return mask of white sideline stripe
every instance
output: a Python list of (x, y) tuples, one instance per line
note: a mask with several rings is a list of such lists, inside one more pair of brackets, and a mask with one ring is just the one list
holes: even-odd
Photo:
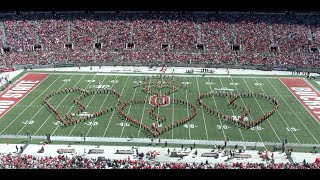
[[(209, 137), (208, 139), (208, 134), (206, 126), (206, 123), (203, 110), (202, 108), (201, 110), (203, 117), (205, 128), (207, 139), (208, 141)], [(197, 86), (199, 94), (200, 96), (200, 92), (197, 76), (196, 78)], [(199, 111), (200, 111), (200, 110), (199, 109)]]
[[(242, 133), (239, 127), (238, 128), (238, 129), (242, 138), (243, 141), (245, 141)], [(222, 82), (221, 78), (219, 78), (220, 82), (222, 86), (223, 88), (224, 86)], [(234, 116), (235, 116), (235, 114), (232, 108), (231, 109), (231, 110)], [(220, 119), (221, 125), (221, 129), (223, 129), (222, 126), (222, 122)], [(232, 78), (231, 76), (230, 78), (234, 84), (234, 82)], [(210, 87), (210, 88), (212, 92), (211, 84)], [(228, 102), (228, 99), (225, 100)], [(235, 87), (236, 89), (236, 85), (234, 85)], [(216, 107), (217, 109), (217, 104)], [(212, 97), (214, 97), (213, 95)]]
[[(14, 122), (19, 118), (22, 114), (23, 113), (28, 109), (30, 105), (34, 103), (40, 96), (39, 96), (33, 100), (18, 116), (6, 126), (6, 128), (1, 131), (0, 134), (1, 134)], [(51, 75), (49, 74), (50, 75), (46, 76), (47, 77), (43, 80), (32, 89), (35, 89)], [(33, 91), (29, 91), (19, 102), (21, 102), (24, 98), (28, 96), (30, 92), (31, 92)], [(17, 104), (19, 103), (16, 103), (10, 110)], [(24, 78), (26, 76), (25, 74)]]
[[(67, 135), (70, 136), (73, 131), (77, 125), (78, 124), (74, 124), (69, 134)], [(87, 89), (89, 87), (92, 82), (93, 84), (92, 80), (97, 76), (95, 76), (91, 79), (91, 83), (90, 81), (86, 87)], [(96, 95), (92, 95), (92, 96), (90, 100), (87, 105), (89, 105), (94, 97)], [(67, 115), (71, 110), (73, 106), (74, 108), (74, 103), (71, 108), (68, 110)], [(104, 83), (104, 79), (105, 80), (107, 76), (105, 76), (103, 80)], [(80, 123), (82, 124), (86, 123), (84, 122), (85, 123)]]
[[(37, 130), (34, 134), (35, 136), (38, 132), (43, 126), (51, 116), (51, 113), (47, 118)], [(57, 107), (57, 109), (62, 102), (68, 95), (60, 102), (60, 103)], [(61, 86), (60, 88), (64, 86), (67, 82), (64, 82)], [(72, 75), (68, 78), (70, 78), (74, 75)]]
[[(266, 120), (269, 124), (273, 131), (277, 137), (279, 141), (280, 143), (281, 141), (278, 135), (271, 124), (270, 121)], [(257, 103), (263, 114), (267, 114), (265, 112), (260, 105), (256, 98), (254, 98)], [(249, 90), (250, 91), (252, 92), (246, 81), (245, 82), (244, 78), (242, 78)]]
[[(288, 124), (281, 114), (279, 110), (278, 112), (282, 119), (285, 123), (287, 126), (288, 127), (290, 127)], [(297, 138), (295, 134), (291, 129), (291, 127), (290, 130), (298, 142), (299, 144), (300, 142), (298, 138)], [(278, 92), (270, 82), (269, 79), (268, 81), (271, 85), (273, 88), (274, 89), (276, 90), (279, 95), (279, 93)], [(265, 90), (260, 86), (260, 87), (263, 91), (266, 95), (266, 93)], [(254, 80), (258, 83), (257, 79)], [(282, 99), (284, 100), (283, 97)]]
[[(225, 142), (222, 140), (207, 140), (199, 139), (191, 141), (189, 139), (181, 138), (177, 138), (173, 140), (171, 139), (161, 139), (164, 141), (168, 141), (168, 143), (173, 144), (177, 144), (192, 145), (194, 141), (195, 142), (196, 142), (198, 146), (199, 144), (203, 145), (222, 144)], [(89, 136), (88, 141), (93, 142), (126, 142), (127, 144), (127, 138), (107, 137), (90, 137)], [(229, 144), (230, 146), (238, 144), (238, 146), (254, 146), (255, 143), (257, 143), (257, 147), (261, 147), (265, 146), (261, 142), (249, 141), (244, 142), (240, 141), (230, 141)], [(55, 136), (51, 136), (51, 140), (56, 141), (79, 141), (80, 136), (61, 136), (57, 135)], [(304, 144), (288, 143), (287, 145), (290, 147), (308, 147), (319, 146), (319, 144), (307, 144), (309, 143)], [(23, 135), (0, 135), (0, 138), (4, 139), (6, 138), (19, 139), (23, 139), (26, 137)], [(150, 139), (148, 138), (136, 138), (131, 141), (134, 143), (150, 143)], [(33, 136), (33, 139), (42, 139), (40, 140), (46, 139), (46, 135), (42, 135), (40, 136)], [(271, 142), (267, 141), (269, 142), (265, 142), (265, 145), (270, 145), (271, 146), (277, 144), (281, 145), (280, 144), (276, 142)]]
[[(135, 90), (131, 100), (133, 100), (135, 96), (136, 92), (138, 88), (135, 88)], [(121, 138), (123, 134), (123, 132), (126, 126), (124, 125), (121, 132), (120, 137)], [(132, 105), (132, 103), (131, 103), (128, 110), (127, 115), (129, 115)], [(126, 122), (125, 120), (124, 122)]]
[[(46, 106), (41, 106), (41, 108), (32, 116), (33, 117), (29, 119), (33, 120), (33, 118)], [(45, 89), (47, 89), (51, 87), (62, 75), (61, 75), (57, 78), (55, 78), (57, 79), (53, 81), (48, 88)], [(24, 127), (20, 129), (17, 133), (18, 136), (19, 134), (28, 124), (26, 124), (23, 126)], [(42, 91), (44, 92), (42, 93), (37, 97), (41, 97), (39, 96), (45, 92), (46, 91)]]
[[(114, 114), (116, 111), (117, 110), (113, 111), (108, 123), (105, 131), (103, 135), (104, 138), (105, 136), (105, 135), (109, 126), (111, 121), (112, 121), (112, 118)], [(127, 76), (127, 79), (125, 83), (121, 92), (121, 97), (122, 95), (127, 83), (130, 76)]]
[[(143, 111), (141, 117), (141, 121), (140, 122), (142, 125), (144, 113), (146, 108), (146, 106), (145, 108), (146, 104), (149, 104), (147, 97), (148, 97), (148, 93), (146, 93), (145, 100), (146, 98), (146, 102), (144, 104)], [(140, 132), (141, 132), (141, 128), (139, 127), (137, 138), (139, 138)], [(151, 78), (150, 77), (148, 86), (150, 86), (151, 82)]]
[[(104, 104), (108, 97), (109, 97), (110, 93), (108, 94), (107, 95), (104, 100), (100, 108), (99, 107), (99, 112), (104, 106)], [(88, 135), (90, 131), (93, 126), (93, 123), (90, 125), (90, 127), (88, 131), (85, 136), (89, 136)], [(114, 81), (111, 87), (112, 89), (115, 83), (115, 81)], [(97, 118), (98, 117), (94, 118), (93, 122), (97, 121), (96, 120)], [(119, 76), (116, 76), (116, 80), (115, 78), (116, 81)], [(105, 77), (107, 77), (106, 75)], [(105, 81), (104, 79), (103, 81)]]
[[(319, 123), (316, 118), (312, 115), (306, 107), (301, 103), (299, 99), (297, 99), (297, 98), (284, 83), (279, 79), (278, 79), (287, 89), (297, 100), (298, 102), (300, 102), (300, 103), (312, 117)], [(290, 107), (286, 101), (285, 102), (292, 111), (303, 125), (314, 139), (315, 139), (318, 144), (319, 144), (318, 140), (315, 138), (306, 126), (301, 120), (300, 117), (297, 116), (296, 112), (292, 110), (291, 105)]]

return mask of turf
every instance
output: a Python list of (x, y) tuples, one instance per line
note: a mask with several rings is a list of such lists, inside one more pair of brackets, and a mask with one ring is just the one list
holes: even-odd
[[(174, 79), (176, 83), (189, 82), (188, 89), (182, 88), (170, 95), (170, 98), (176, 98), (185, 100), (196, 105), (198, 109), (197, 115), (185, 125), (170, 130), (159, 136), (162, 138), (169, 139), (212, 140), (223, 140), (227, 138), (232, 141), (255, 142), (276, 142), (281, 143), (287, 136), (289, 143), (306, 144), (319, 144), (320, 138), (319, 124), (311, 114), (306, 110), (277, 77), (239, 77), (235, 76), (227, 77), (180, 77), (176, 76)], [(77, 73), (71, 74), (51, 73), (36, 89), (29, 93), (27, 97), (23, 99), (4, 116), (0, 120), (0, 135), (26, 135), (27, 130), (33, 135), (42, 136), (49, 133), (53, 136), (79, 136), (82, 132), (88, 137), (119, 137), (126, 138), (131, 135), (135, 138), (144, 138), (151, 137), (148, 133), (124, 121), (116, 111), (110, 112), (94, 119), (71, 126), (65, 128), (59, 124), (55, 116), (43, 103), (43, 97), (50, 92), (59, 89), (76, 86), (84, 88), (91, 88), (101, 83), (101, 85), (108, 85), (122, 94), (122, 101), (134, 99), (149, 99), (150, 95), (142, 91), (142, 87), (134, 88), (134, 81), (143, 80), (144, 76), (86, 74)], [(280, 108), (268, 119), (254, 128), (244, 129), (216, 117), (201, 109), (197, 102), (197, 96), (201, 93), (206, 93), (223, 87), (233, 89), (233, 93), (248, 91), (263, 93), (275, 96), (280, 103)], [(168, 120), (161, 125), (165, 126), (188, 116), (193, 111), (186, 106), (178, 104), (169, 104), (168, 106), (160, 107), (158, 113)], [(237, 100), (237, 104), (251, 109), (249, 119), (256, 119), (260, 117), (273, 107), (270, 103), (261, 99), (249, 98), (242, 98)], [(99, 94), (86, 97), (82, 102), (88, 107), (86, 112), (91, 113), (99, 110), (103, 107), (113, 106), (116, 101), (116, 96), (104, 94)], [(124, 110), (128, 115), (149, 126), (155, 121), (148, 114), (152, 107), (149, 103), (128, 105)], [(75, 111), (78, 107), (73, 105), (73, 99), (80, 95), (75, 93), (54, 96), (48, 101), (63, 115)], [(217, 109), (226, 114), (240, 116), (242, 112), (228, 107), (228, 99), (219, 97), (211, 97), (203, 100), (207, 105)], [(162, 93), (169, 89), (156, 90)], [(166, 81), (173, 81), (169, 77)]]

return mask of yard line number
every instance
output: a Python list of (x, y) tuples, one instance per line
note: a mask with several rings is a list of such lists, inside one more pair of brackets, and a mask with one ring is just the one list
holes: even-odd
[(32, 120), (28, 120), (21, 122), (26, 125), (29, 124), (30, 125), (34, 123), (34, 121)]
[(210, 82), (206, 82), (206, 85), (213, 85), (217, 83)]
[(217, 129), (226, 129), (231, 128), (226, 125), (224, 125), (220, 126), (222, 125), (217, 125)]
[(108, 82), (114, 83), (118, 83), (118, 80), (111, 80)]
[(55, 121), (57, 122), (52, 122), (54, 125), (59, 126), (57, 125), (61, 125), (63, 124), (59, 121)]
[(259, 126), (256, 126), (254, 127), (249, 128), (252, 130), (260, 130), (258, 131), (265, 129)]
[(126, 126), (130, 126), (130, 124), (128, 123), (122, 123), (124, 122), (117, 124), (115, 125)]
[(72, 80), (70, 79), (65, 79), (61, 81), (65, 82), (70, 82)]
[(86, 80), (86, 82), (91, 83), (97, 81), (95, 80)]
[(265, 84), (259, 83), (255, 83), (256, 86), (261, 86)]
[(287, 131), (291, 131), (295, 132), (299, 130), (301, 130), (293, 127), (286, 127)]
[(98, 124), (98, 122), (88, 122), (84, 124), (87, 124), (85, 125), (92, 126), (97, 126)]
[(186, 124), (182, 127), (188, 128), (192, 128), (199, 127), (193, 124)]

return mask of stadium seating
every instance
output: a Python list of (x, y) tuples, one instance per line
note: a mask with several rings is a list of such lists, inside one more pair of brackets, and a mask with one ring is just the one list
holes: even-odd
[(318, 47), (320, 43), (319, 17), (315, 15), (302, 15), (264, 14), (208, 13), (182, 13), (178, 12), (168, 13), (141, 13), (123, 12), (121, 13), (108, 13), (90, 14), (70, 13), (5, 16), (0, 18), (1, 25), (0, 30), (0, 46), (2, 50), (0, 61), (3, 66), (9, 67), (26, 64), (43, 65), (68, 62), (81, 63), (111, 62), (120, 63), (153, 63), (162, 62), (170, 64), (199, 64), (242, 65), (259, 65), (293, 67), (319, 67), (319, 60), (320, 56)]

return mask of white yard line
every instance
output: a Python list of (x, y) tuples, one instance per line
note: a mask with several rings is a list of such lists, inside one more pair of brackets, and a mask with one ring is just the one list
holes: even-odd
[[(76, 124), (74, 125), (73, 126), (73, 127), (68, 135), (69, 136), (70, 136), (75, 128), (76, 128), (77, 124)], [(92, 101), (95, 95), (92, 95), (91, 99), (90, 100), (87, 105), (88, 107), (89, 105)], [(105, 80), (107, 76), (105, 76), (102, 82), (102, 84)], [(69, 113), (71, 110), (73, 106), (72, 106), (67, 113)], [(90, 86), (89, 85), (92, 83), (90, 82), (87, 86), (86, 88)], [(93, 78), (97, 76), (94, 76), (91, 80), (95, 79)]]
[[(201, 107), (201, 110), (204, 122), (205, 129), (207, 138), (207, 141), (209, 139), (207, 130), (206, 123), (203, 110)], [(196, 78), (197, 86), (199, 94), (200, 95), (201, 94), (200, 91), (197, 76)]]
[[(223, 129), (223, 125), (221, 119), (218, 117), (220, 124), (223, 135), (224, 136), (224, 140), (226, 140), (227, 139), (225, 133)], [(214, 96), (212, 96), (213, 101), (214, 99), (215, 109), (218, 110), (218, 107), (215, 100)], [(210, 86), (210, 91), (212, 91), (211, 84)], [(209, 77), (207, 77), (208, 81), (211, 82), (209, 79)], [(221, 82), (222, 86), (223, 88), (223, 85)]]
[[(188, 88), (186, 88), (186, 92), (185, 96), (186, 94), (187, 108), (187, 114), (189, 118), (189, 103), (187, 93), (188, 95)], [(191, 133), (190, 124), (188, 120), (189, 137), (190, 141), (191, 139)], [(185, 80), (186, 82), (186, 79)]]
[[(158, 109), (158, 114), (160, 115), (159, 111), (160, 113), (160, 108), (158, 106), (157, 111)], [(163, 82), (163, 76), (161, 76), (161, 82)], [(161, 90), (160, 88), (160, 93), (158, 94), (161, 94)]]
[[(40, 127), (38, 129), (34, 135), (36, 135), (43, 126), (49, 119), (52, 115), (53, 114), (50, 114)], [(67, 94), (64, 98), (59, 104), (56, 108), (57, 109), (62, 103), (66, 98), (66, 96), (67, 98), (69, 94)], [(80, 81), (84, 76), (82, 76), (82, 78), (80, 78), (78, 82), (76, 83), (77, 85)], [(74, 76), (72, 75), (70, 78), (71, 78)], [(59, 127), (59, 125), (56, 126)]]
[[(293, 111), (291, 107), (287, 102), (278, 91), (277, 91), (280, 96), (284, 101), (290, 109), (295, 115), (301, 123), (306, 129), (310, 134), (316, 141), (319, 145), (319, 142), (315, 137), (310, 131), (300, 118), (296, 113), (297, 112)], [(288, 88), (280, 79), (278, 79), (287, 89), (294, 97), (296, 97)], [(306, 110), (309, 114), (310, 114), (307, 108), (297, 99)], [(310, 115), (313, 117), (314, 117), (312, 114)], [(270, 81), (269, 83), (271, 84)]]
[[(44, 92), (42, 93), (29, 104), (16, 118), (7, 125), (5, 129), (3, 129), (0, 133), (1, 134), (13, 123), (28, 109), (31, 105), (32, 104), (40, 97), (41, 97), (40, 95), (44, 93)], [(35, 90), (36, 88), (37, 87), (49, 77), (50, 75), (48, 76), (41, 82), (34, 87)], [(28, 96), (31, 91), (30, 91), (18, 102), (21, 102), (24, 98)], [(53, 83), (47, 88), (48, 89)], [(18, 104), (17, 102), (16, 106)]]
[[(266, 150), (267, 148), (265, 146), (264, 141), (263, 141), (261, 136), (258, 130), (255, 128), (255, 130), (257, 133), (259, 137), (265, 148)], [(242, 102), (245, 108), (248, 109), (245, 104), (242, 98), (238, 98), (241, 99)], [(236, 85), (235, 87), (238, 93), (240, 93)], [(249, 113), (250, 119), (253, 119), (251, 115)], [(233, 83), (235, 82), (233, 80), (232, 77), (230, 77)]]
[[(243, 141), (245, 141), (242, 133), (239, 127), (238, 129), (239, 131)], [(219, 78), (220, 82), (222, 86), (223, 88), (224, 86), (222, 82), (221, 78)], [(236, 116), (232, 108), (231, 109), (232, 113), (235, 117)], [(221, 119), (220, 118), (221, 129), (223, 129), (222, 126), (223, 128), (222, 123)], [(212, 91), (211, 84), (209, 84), (210, 86), (211, 91)], [(214, 103), (215, 101), (215, 99), (213, 95), (212, 98), (214, 99)], [(229, 102), (227, 98), (226, 100), (228, 102)], [(217, 107), (216, 103), (215, 103), (216, 107), (217, 109)], [(208, 80), (210, 83), (209, 77)]]
[[(42, 105), (40, 109), (30, 118), (30, 120), (34, 120), (32, 119), (46, 106)], [(55, 78), (57, 79), (53, 81), (50, 85), (50, 87), (49, 85), (47, 89), (46, 87), (46, 90), (52, 86), (62, 75), (61, 75), (57, 78)], [(17, 133), (16, 135), (20, 135), (19, 134), (28, 124), (27, 122)], [(38, 96), (41, 97), (41, 95), (46, 91), (44, 91)], [(63, 84), (66, 83), (65, 81)]]
[[(105, 136), (105, 135), (109, 126), (111, 121), (112, 121), (112, 118), (115, 112), (118, 112), (118, 110), (115, 110), (113, 111), (108, 123), (105, 131), (103, 135), (104, 138)], [(121, 96), (122, 95), (125, 88), (128, 80), (130, 76), (127, 76), (127, 79), (125, 83), (121, 92)]]
[[(99, 107), (99, 112), (104, 106), (104, 104), (110, 94), (107, 94), (100, 108)], [(92, 127), (94, 122), (96, 121), (97, 117), (95, 118), (94, 119), (91, 125), (90, 126), (89, 130), (88, 131), (85, 136), (87, 137)], [(116, 76), (115, 80), (112, 85), (111, 87), (112, 89), (115, 84), (115, 82), (119, 76)]]
[[(75, 126), (74, 124), (69, 134), (68, 135), (69, 137), (77, 125), (76, 123)], [(89, 85), (93, 82), (91, 81), (97, 76), (95, 75), (94, 75), (90, 82), (88, 84), (85, 89), (89, 87), (91, 86)], [(73, 104), (66, 114), (69, 114), (71, 110), (75, 105), (76, 104)], [(94, 96), (93, 94), (90, 100), (87, 105), (89, 105), (94, 97)], [(54, 134), (56, 130), (57, 130), (59, 126), (57, 126), (57, 127), (52, 134)], [(104, 79), (106, 78), (105, 76)]]
[[(278, 112), (282, 119), (285, 123), (287, 126), (288, 127), (290, 127), (288, 124), (287, 123), (281, 114), (279, 110)], [(296, 136), (295, 134), (291, 129), (291, 127), (290, 129), (290, 131), (291, 131), (293, 135), (296, 139), (298, 142), (299, 143), (301, 144), (299, 140)], [(263, 86), (260, 86), (260, 87), (265, 94), (266, 94), (265, 90), (261, 87)], [(255, 77), (255, 81), (258, 83), (259, 83), (256, 78)], [(272, 84), (269, 82), (273, 88), (274, 88)], [(276, 91), (278, 92), (277, 89)]]
[[(172, 115), (172, 124), (174, 124), (174, 114), (175, 110), (174, 107), (175, 103), (173, 101)], [(173, 133), (173, 129), (175, 128), (173, 128), (171, 129), (172, 133), (171, 132), (172, 136), (171, 139), (174, 139)], [(174, 100), (175, 91), (173, 91), (173, 94), (172, 95)], [(173, 77), (173, 82), (174, 80), (174, 75)]]
[[(147, 96), (148, 98), (148, 94), (147, 92), (145, 97), (146, 101), (144, 105), (143, 110), (141, 117), (141, 121), (140, 122), (142, 125), (145, 110), (146, 109), (145, 105), (146, 107), (146, 103), (147, 105), (149, 101), (148, 102)], [(142, 128), (139, 127), (137, 138), (139, 138), (140, 133)], [(149, 86), (150, 88), (151, 79), (150, 77), (149, 82), (148, 88)]]
[[(267, 120), (267, 121), (275, 134), (279, 141), (280, 142), (282, 142), (278, 135), (271, 124), (270, 121)], [(257, 103), (263, 114), (267, 114), (265, 112), (260, 105), (256, 98), (254, 98)], [(244, 79), (245, 78), (242, 78), (249, 90), (250, 91), (252, 92), (250, 88)]]
[[(136, 94), (136, 92), (138, 88), (135, 88), (135, 90), (131, 100), (133, 100)], [(128, 116), (129, 114), (132, 106), (132, 102), (129, 106), (129, 108), (127, 114)], [(121, 132), (120, 137), (121, 138), (123, 134), (123, 132), (126, 126), (124, 125)], [(126, 122), (127, 121), (123, 122), (126, 123)]]

